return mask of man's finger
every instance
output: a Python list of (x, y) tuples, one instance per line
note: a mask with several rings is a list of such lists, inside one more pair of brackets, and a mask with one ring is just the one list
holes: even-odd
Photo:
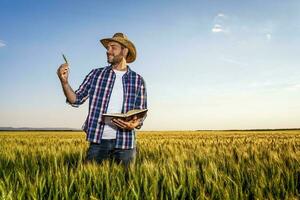
[(115, 121), (116, 121), (124, 125), (125, 126), (127, 126), (131, 123), (126, 121), (125, 121), (121, 119), (115, 119)]
[(119, 121), (112, 120), (112, 124), (113, 123), (117, 126), (121, 128), (126, 128), (126, 126), (118, 122)]
[(115, 122), (112, 122), (114, 125), (120, 128), (125, 128), (123, 126)]

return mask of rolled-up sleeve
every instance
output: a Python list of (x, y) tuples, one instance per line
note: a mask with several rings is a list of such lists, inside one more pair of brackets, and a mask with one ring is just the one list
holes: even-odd
[(90, 89), (93, 77), (94, 77), (95, 69), (93, 69), (93, 71), (92, 69), (88, 75), (87, 74), (84, 80), (79, 87), (75, 92), (76, 96), (76, 101), (73, 103), (69, 102), (67, 98), (66, 99), (66, 103), (74, 107), (78, 107), (82, 104), (88, 99), (89, 95), (89, 89)]
[[(138, 92), (137, 98), (135, 104), (135, 109), (147, 109), (147, 95), (146, 84), (143, 78), (141, 78), (141, 86)], [(142, 127), (143, 123), (147, 116), (147, 113), (140, 121), (139, 125), (138, 125), (137, 129), (140, 129)]]

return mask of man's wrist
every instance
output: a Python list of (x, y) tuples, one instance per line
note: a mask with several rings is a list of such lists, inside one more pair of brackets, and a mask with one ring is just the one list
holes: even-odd
[(66, 82), (61, 81), (61, 85), (64, 86), (69, 85), (68, 81)]

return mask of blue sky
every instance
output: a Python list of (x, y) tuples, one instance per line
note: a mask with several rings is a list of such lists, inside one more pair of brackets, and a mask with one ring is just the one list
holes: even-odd
[(298, 55), (300, 50), (300, 1), (223, 1), (113, 1), (14, 1), (2, 0), (0, 4), (0, 88), (1, 95), (0, 114), (0, 126), (25, 127), (67, 127), (80, 128), (87, 115), (87, 102), (79, 108), (74, 108), (65, 103), (65, 98), (55, 71), (63, 61), (61, 55), (62, 51), (68, 58), (70, 65), (69, 83), (75, 91), (91, 69), (106, 66), (105, 49), (98, 43), (101, 38), (110, 37), (116, 32), (123, 32), (135, 43), (138, 53), (137, 60), (129, 66), (144, 77), (147, 85), (149, 113), (142, 130), (176, 130), (221, 129), (276, 128), (291, 128), (300, 126), (300, 68)]

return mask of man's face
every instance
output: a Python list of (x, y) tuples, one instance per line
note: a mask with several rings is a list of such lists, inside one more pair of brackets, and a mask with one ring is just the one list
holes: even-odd
[(124, 57), (125, 59), (125, 54), (126, 48), (123, 48), (119, 43), (115, 42), (109, 42), (107, 48), (107, 62), (111, 64), (116, 64), (121, 62)]

